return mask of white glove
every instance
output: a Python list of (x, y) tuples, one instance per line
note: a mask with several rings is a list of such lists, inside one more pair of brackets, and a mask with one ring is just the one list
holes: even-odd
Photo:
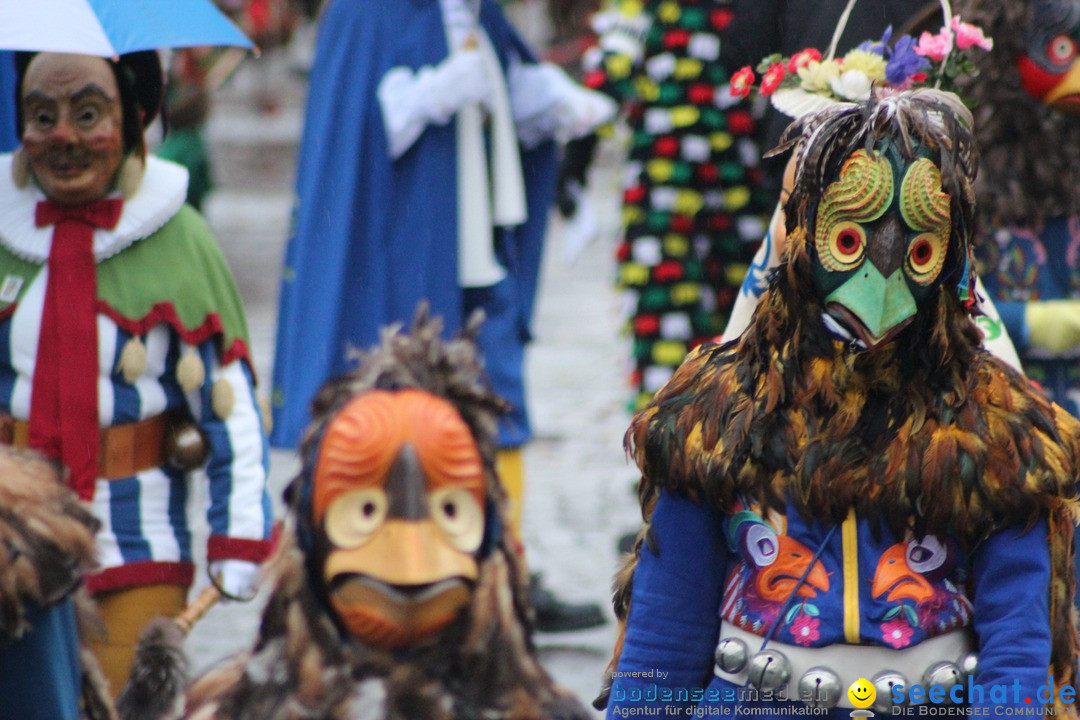
[(479, 51), (474, 49), (464, 49), (453, 53), (445, 60), (435, 66), (424, 66), (415, 72), (405, 67), (393, 67), (381, 80), (377, 90), (391, 158), (397, 159), (417, 140), (429, 124), (445, 125), (455, 113), (468, 103), (478, 103), (489, 105), (493, 90), (492, 80)]
[(211, 561), (208, 565), (208, 571), (218, 588), (223, 591), (223, 600), (238, 600), (245, 601), (253, 599), (258, 589), (259, 566), (249, 561), (233, 559)]
[(588, 89), (574, 81), (558, 66), (549, 63), (512, 65), (509, 74), (510, 97), (520, 142), (527, 148), (535, 147), (540, 142), (554, 137), (564, 142), (587, 134), (596, 127), (613, 119), (619, 107), (612, 99), (601, 93)]
[(457, 51), (433, 68), (427, 67), (421, 68), (416, 78), (418, 95), (427, 101), (426, 114), (431, 121), (438, 124), (445, 124), (463, 106), (470, 103), (490, 104), (493, 89), (490, 75), (480, 52), (474, 49), (463, 49)]
[(601, 125), (614, 119), (618, 111), (618, 105), (613, 99), (604, 94), (573, 83), (557, 104), (556, 111), (559, 122), (558, 138), (565, 142), (588, 134)]

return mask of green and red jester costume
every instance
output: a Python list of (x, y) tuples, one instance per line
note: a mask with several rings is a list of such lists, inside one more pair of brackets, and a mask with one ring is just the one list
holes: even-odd
[(731, 2), (715, 0), (619, 0), (605, 19), (609, 26), (601, 33), (599, 50), (587, 57), (586, 85), (605, 91), (624, 104), (632, 138), (624, 181), (623, 210), (624, 235), (617, 251), (619, 287), (625, 289), (633, 339), (631, 380), (636, 387), (635, 407), (642, 408), (671, 375), (690, 349), (722, 332), (749, 263), (762, 236), (773, 199), (761, 187), (760, 153), (752, 137), (755, 123), (747, 105), (729, 94), (729, 74), (720, 59), (720, 35), (732, 20)]

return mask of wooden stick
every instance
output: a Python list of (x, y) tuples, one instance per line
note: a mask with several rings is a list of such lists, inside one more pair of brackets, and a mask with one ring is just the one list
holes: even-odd
[(221, 597), (221, 592), (215, 585), (211, 584), (204, 589), (193, 602), (186, 607), (179, 616), (172, 618), (186, 637), (194, 625)]

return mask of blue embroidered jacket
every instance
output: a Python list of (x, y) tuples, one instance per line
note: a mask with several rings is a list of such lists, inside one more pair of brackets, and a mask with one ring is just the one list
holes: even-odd
[[(828, 667), (830, 646), (853, 642), (901, 649), (960, 626), (970, 628), (977, 640), (979, 662), (974, 682), (986, 690), (975, 704), (1000, 705), (989, 697), (993, 685), (1007, 686), (1006, 703), (1022, 705), (1045, 683), (1050, 647), (1048, 595), (1050, 564), (1045, 520), (1030, 528), (1007, 528), (991, 535), (968, 556), (960, 555), (950, 538), (897, 538), (884, 526), (876, 533), (869, 519), (852, 515), (831, 533), (821, 523), (806, 520), (791, 508), (788, 517), (763, 517), (744, 507), (728, 516), (664, 491), (651, 518), (652, 543), (643, 546), (635, 573), (627, 632), (612, 689), (609, 718), (646, 705), (692, 707), (706, 715), (713, 706), (732, 713), (732, 703), (769, 707), (779, 702), (760, 699), (713, 674), (715, 648), (722, 624), (732, 623), (761, 635), (779, 618), (775, 642), (820, 648), (822, 666)], [(809, 572), (787, 609), (784, 603), (809, 565)], [(834, 709), (829, 716), (848, 717), (850, 710)]]

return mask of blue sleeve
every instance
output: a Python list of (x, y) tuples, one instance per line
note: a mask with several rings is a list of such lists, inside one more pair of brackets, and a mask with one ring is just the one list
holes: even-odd
[(712, 675), (714, 651), (719, 631), (719, 611), (728, 557), (719, 513), (687, 499), (663, 493), (650, 520), (656, 555), (647, 543), (643, 545), (634, 574), (631, 604), (623, 647), (612, 686), (608, 717), (619, 717), (627, 711), (639, 712), (641, 707), (686, 706), (688, 702), (676, 702), (670, 698), (684, 697), (705, 686)]
[(1019, 352), (1027, 351), (1029, 344), (1029, 333), (1025, 318), (1025, 303), (1018, 301), (995, 300), (994, 303), (1009, 336)]
[(0, 106), (0, 152), (8, 152), (14, 149), (18, 144), (16, 129), (16, 115), (17, 109), (15, 99), (15, 80), (14, 53), (9, 51), (0, 51)]
[[(980, 698), (975, 690), (969, 701), (973, 707), (999, 707), (1003, 705), (1030, 707), (1025, 701), (1030, 697), (1033, 705), (1037, 703), (1036, 693), (1047, 681), (1051, 650), (1051, 637), (1049, 616), (1050, 562), (1047, 520), (1043, 518), (1027, 531), (1021, 526), (1010, 527), (992, 534), (977, 550), (973, 558), (974, 628), (978, 637), (979, 656), (975, 684), (981, 686), (984, 697)], [(1000, 692), (993, 700), (990, 692), (994, 685), (1006, 686), (1003, 700)]]

